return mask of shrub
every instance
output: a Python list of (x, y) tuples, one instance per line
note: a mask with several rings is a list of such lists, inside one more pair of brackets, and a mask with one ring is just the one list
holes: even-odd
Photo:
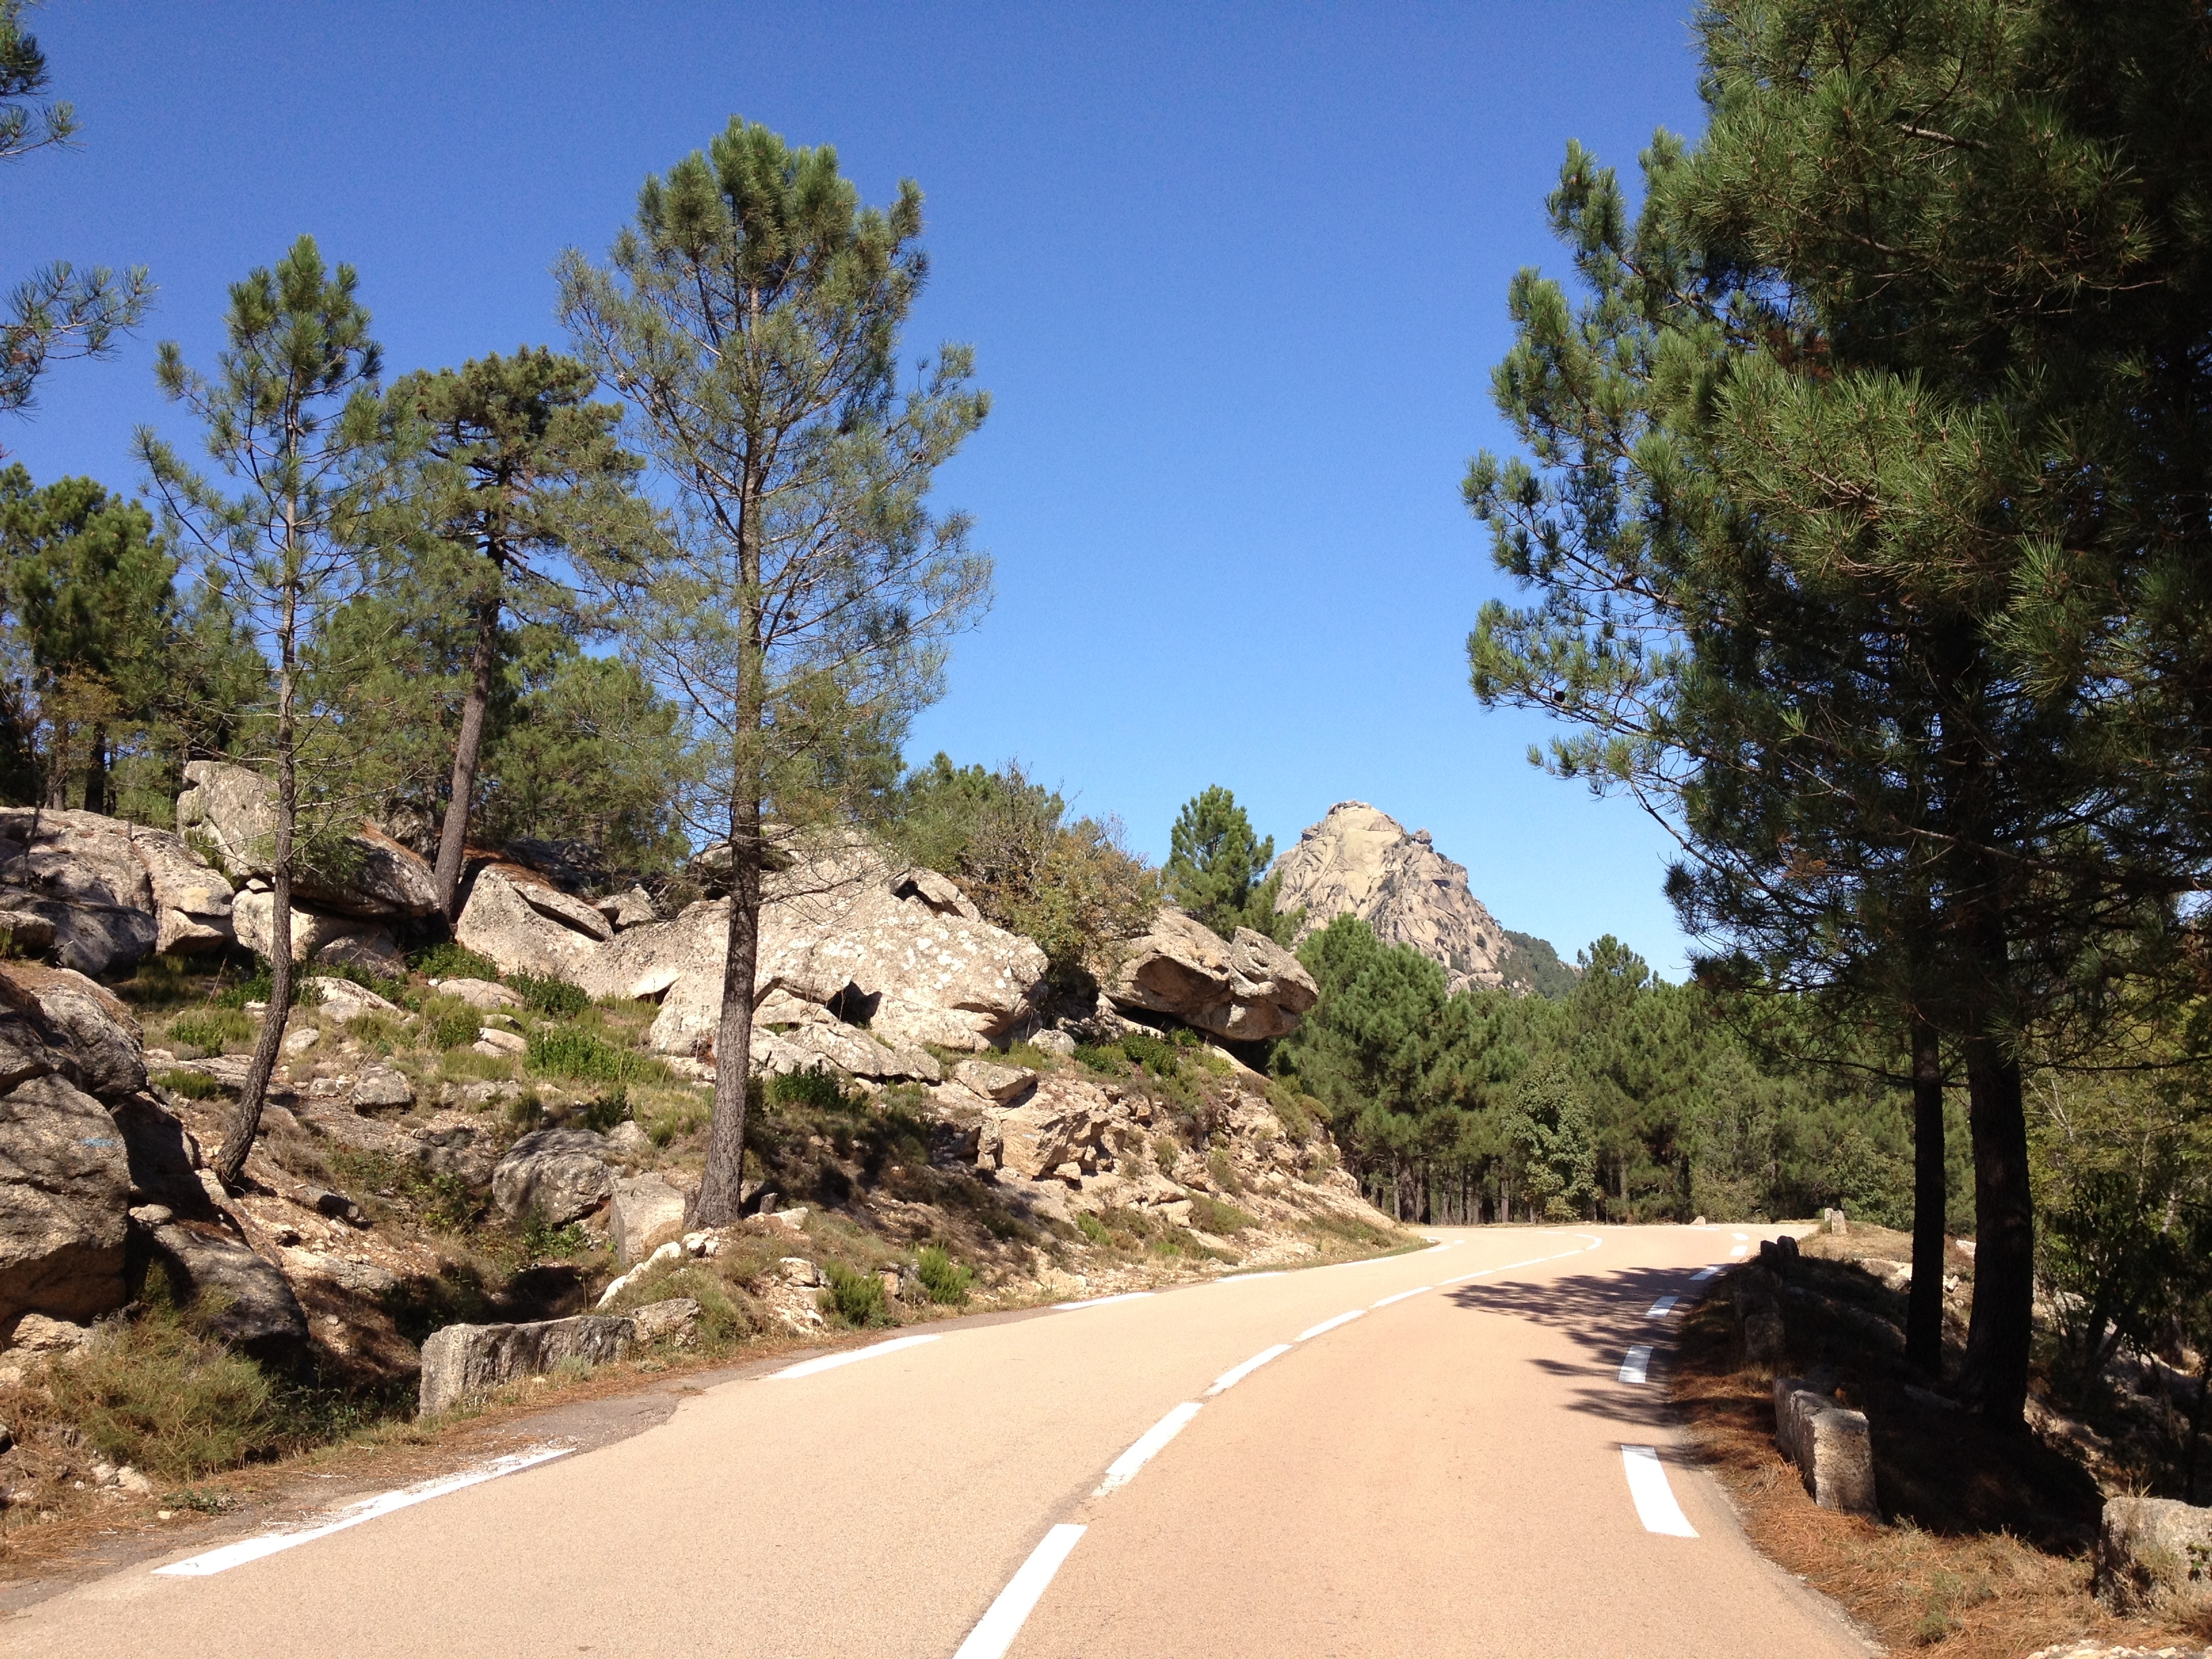
[(153, 1079), (157, 1085), (185, 1098), (198, 1100), (208, 1099), (222, 1092), (220, 1085), (210, 1076), (199, 1071), (179, 1069), (162, 1073)]
[(169, 1041), (219, 1052), (231, 1044), (247, 1042), (255, 1034), (254, 1020), (239, 1010), (211, 1006), (178, 1015), (167, 1024), (167, 1034)]
[(770, 1078), (767, 1088), (767, 1098), (772, 1103), (827, 1111), (849, 1110), (866, 1103), (864, 1099), (848, 1090), (839, 1076), (823, 1066), (781, 1073)]
[(570, 1018), (591, 1006), (591, 998), (579, 987), (563, 980), (518, 973), (508, 977), (508, 984), (523, 996), (530, 1008), (544, 1016), (556, 1018)]
[(917, 1258), (917, 1273), (932, 1303), (955, 1305), (967, 1301), (973, 1276), (972, 1269), (956, 1264), (944, 1247), (933, 1244), (922, 1248)]
[(424, 1000), (422, 1011), (423, 1040), (440, 1051), (466, 1048), (477, 1041), (483, 1022), (479, 1012), (457, 998), (434, 995)]
[(1154, 1138), (1152, 1148), (1157, 1165), (1164, 1174), (1171, 1174), (1182, 1150), (1181, 1144), (1171, 1135), (1162, 1133)]
[(1202, 1194), (1192, 1194), (1190, 1221), (1200, 1231), (1219, 1237), (1228, 1237), (1256, 1224), (1256, 1218), (1239, 1208)]
[(526, 1058), (531, 1070), (543, 1076), (569, 1080), (625, 1085), (669, 1081), (670, 1073), (656, 1059), (618, 1047), (590, 1032), (570, 1027), (558, 1027), (533, 1032), (529, 1037)]
[[(234, 985), (216, 993), (210, 1000), (213, 1007), (242, 1011), (247, 1003), (266, 1003), (273, 994), (273, 969), (266, 960), (258, 960), (253, 974)], [(315, 1006), (321, 1000), (321, 992), (313, 977), (303, 972), (295, 972), (291, 988), (289, 1006)]]
[(580, 1222), (573, 1222), (554, 1227), (539, 1211), (533, 1210), (525, 1219), (520, 1231), (520, 1243), (526, 1256), (532, 1261), (571, 1258), (591, 1248), (593, 1241)]
[(1216, 1150), (1209, 1153), (1206, 1161), (1209, 1175), (1215, 1183), (1225, 1192), (1234, 1195), (1243, 1195), (1245, 1189), (1243, 1182), (1224, 1152)]
[(601, 1133), (608, 1133), (631, 1115), (632, 1109), (626, 1086), (617, 1082), (610, 1088), (599, 1091), (582, 1108), (579, 1115), (585, 1127)]
[(1156, 1077), (1164, 1079), (1180, 1075), (1182, 1058), (1176, 1044), (1145, 1032), (1127, 1032), (1120, 1039), (1119, 1047), (1128, 1060)]
[(890, 1323), (887, 1297), (881, 1279), (872, 1273), (856, 1272), (834, 1261), (826, 1265), (830, 1288), (822, 1292), (818, 1301), (823, 1311), (852, 1328), (862, 1328)]
[(52, 1368), (51, 1389), (63, 1417), (76, 1424), (93, 1447), (107, 1457), (167, 1480), (185, 1480), (285, 1450), (294, 1437), (283, 1396), (276, 1383), (256, 1364), (195, 1333), (174, 1309), (156, 1306), (135, 1321), (104, 1327), (74, 1362)]
[(1127, 1069), (1127, 1058), (1118, 1045), (1097, 1045), (1079, 1042), (1074, 1050), (1074, 1058), (1084, 1068), (1102, 1075), (1116, 1076), (1123, 1074)]
[(495, 981), (501, 977), (497, 964), (487, 957), (451, 942), (441, 942), (408, 952), (406, 958), (409, 968), (417, 974), (434, 978), (465, 977)]
[(1095, 1216), (1087, 1212), (1078, 1212), (1075, 1223), (1081, 1232), (1092, 1244), (1102, 1247), (1111, 1247), (1112, 1237), (1109, 1229)]

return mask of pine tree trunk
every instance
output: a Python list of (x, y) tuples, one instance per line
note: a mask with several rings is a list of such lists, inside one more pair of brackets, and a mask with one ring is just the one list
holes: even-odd
[(1916, 1017), (1911, 1026), (1915, 1172), (1912, 1272), (1906, 1328), (1907, 1360), (1929, 1377), (1940, 1377), (1942, 1369), (1942, 1299), (1948, 1199), (1943, 1085), (1938, 1033), (1929, 1022)]
[(456, 919), (457, 899), (495, 658), (500, 600), (495, 575), (493, 591), (477, 608), (477, 634), (471, 660), (471, 682), (465, 699), (452, 775), (449, 801), (442, 825), (434, 874), (440, 910), (449, 923)]
[(1959, 1394), (1993, 1425), (2018, 1426), (2026, 1400), (2032, 1337), (2033, 1222), (2021, 1074), (2018, 1061), (2003, 1049), (1998, 1039), (1985, 1036), (1967, 1040), (1966, 1059), (1975, 1168), (1977, 1232), (1973, 1300)]
[(286, 1030), (294, 978), (290, 920), (293, 850), (298, 805), (294, 713), (296, 678), (296, 592), (287, 590), (281, 633), (276, 743), (277, 766), (277, 803), (272, 852), (271, 992), (261, 1029), (223, 1146), (215, 1164), (215, 1172), (226, 1188), (235, 1188), (258, 1129), (263, 1105)]

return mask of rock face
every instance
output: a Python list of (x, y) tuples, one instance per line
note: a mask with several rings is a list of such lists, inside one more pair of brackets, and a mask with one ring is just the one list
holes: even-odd
[(131, 1181), (123, 1138), (103, 1105), (50, 1069), (25, 1075), (27, 1057), (11, 1022), (0, 1021), (0, 1038), (15, 1084), (0, 1100), (0, 1322), (27, 1310), (75, 1320), (93, 1318), (121, 1304), (125, 1298), (125, 1217)]
[(610, 1241), (620, 1266), (628, 1268), (644, 1259), (660, 1245), (682, 1235), (686, 1205), (684, 1194), (657, 1174), (647, 1174), (615, 1182), (610, 1214)]
[(562, 1225), (589, 1212), (612, 1195), (614, 1177), (604, 1160), (607, 1147), (603, 1137), (586, 1130), (557, 1129), (538, 1130), (518, 1139), (495, 1168), (492, 1184), (493, 1200), (508, 1217), (521, 1218), (538, 1212), (549, 1224)]
[(1147, 933), (1131, 947), (1107, 994), (1119, 1006), (1172, 1015), (1195, 1028), (1234, 1041), (1257, 1041), (1287, 1035), (1317, 1000), (1317, 987), (1293, 955), (1256, 931), (1242, 927), (1225, 943), (1204, 925), (1173, 907), (1162, 906)]
[[(392, 973), (404, 969), (404, 960), (389, 929), (381, 923), (356, 917), (307, 909), (295, 903), (291, 908), (290, 953), (295, 963), (324, 962), (337, 965), (362, 965)], [(265, 958), (274, 957), (274, 895), (264, 887), (253, 886), (235, 895), (232, 918), (238, 942)]]
[(592, 1365), (619, 1359), (635, 1339), (634, 1322), (625, 1316), (580, 1316), (567, 1319), (507, 1325), (451, 1325), (434, 1332), (422, 1345), (418, 1398), (418, 1414), (427, 1418), (574, 1358)]
[(155, 834), (100, 815), (74, 811), (0, 809), (0, 899), (8, 908), (35, 916), (52, 927), (54, 955), (64, 966), (93, 975), (125, 970), (155, 949), (162, 933), (152, 879), (135, 838)]
[(1339, 802), (1278, 860), (1273, 870), (1283, 877), (1277, 906), (1281, 912), (1307, 911), (1299, 939), (1345, 913), (1365, 919), (1383, 944), (1407, 945), (1445, 967), (1454, 992), (1470, 987), (1494, 988), (1504, 982), (1500, 963), (1511, 949), (1503, 927), (1469, 890), (1466, 869), (1436, 852), (1426, 830), (1408, 832), (1393, 818), (1362, 801)]

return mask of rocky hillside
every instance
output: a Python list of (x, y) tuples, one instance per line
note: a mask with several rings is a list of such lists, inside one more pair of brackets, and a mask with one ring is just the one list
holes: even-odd
[[(909, 1322), (956, 1309), (1107, 1292), (1204, 1273), (1365, 1255), (1401, 1238), (1359, 1196), (1312, 1107), (1212, 1042), (1289, 1030), (1315, 996), (1296, 958), (1256, 933), (1224, 943), (1170, 909), (1103, 994), (1073, 1008), (1048, 997), (1036, 945), (985, 923), (954, 884), (856, 846), (783, 883), (769, 910), (752, 1066), (762, 1091), (747, 1148), (747, 1220), (714, 1234), (690, 1230), (716, 1067), (708, 988), (720, 982), (723, 902), (709, 896), (665, 918), (646, 893), (592, 894), (560, 870), (507, 857), (477, 860), (457, 943), (405, 950), (428, 873), (409, 850), (366, 829), (301, 898), (294, 929), (307, 978), (243, 1182), (228, 1191), (208, 1170), (266, 1010), (246, 945), (267, 936), (254, 780), (210, 768), (196, 779), (186, 836), (163, 836), (87, 813), (25, 814), (0, 821), (0, 1417), (17, 1442), (5, 1506), (33, 1518), (111, 1518), (225, 1466), (327, 1437), (325, 1425), (437, 1411), (561, 1363), (723, 1353), (843, 1327)], [(232, 1402), (270, 1398), (222, 1368), (247, 1361), (289, 1381), (283, 1414), (254, 1407), (218, 1455), (165, 1421), (210, 1409), (197, 1378)]]
[(1277, 905), (1280, 912), (1306, 911), (1299, 939), (1347, 913), (1366, 921), (1383, 943), (1409, 946), (1446, 968), (1452, 990), (1512, 985), (1525, 990), (1552, 992), (1568, 974), (1548, 943), (1506, 930), (1470, 890), (1466, 868), (1437, 853), (1426, 830), (1407, 831), (1392, 817), (1363, 801), (1338, 802), (1278, 860), (1273, 870), (1283, 877)]

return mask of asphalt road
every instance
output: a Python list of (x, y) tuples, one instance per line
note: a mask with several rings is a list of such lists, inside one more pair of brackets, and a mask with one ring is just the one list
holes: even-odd
[(1440, 1248), (1378, 1261), (1220, 1282), (1008, 1322), (957, 1325), (814, 1366), (717, 1385), (634, 1437), (405, 1502), (321, 1536), (242, 1538), (225, 1550), (140, 1564), (40, 1602), (0, 1626), (0, 1653), (146, 1659), (166, 1656), (1545, 1656), (1860, 1659), (1868, 1650), (1826, 1604), (1752, 1551), (1709, 1479), (1674, 1458), (1662, 1399), (1673, 1313), (1657, 1304), (1697, 1295), (1696, 1271), (1753, 1242), (1729, 1229), (1439, 1230)]

